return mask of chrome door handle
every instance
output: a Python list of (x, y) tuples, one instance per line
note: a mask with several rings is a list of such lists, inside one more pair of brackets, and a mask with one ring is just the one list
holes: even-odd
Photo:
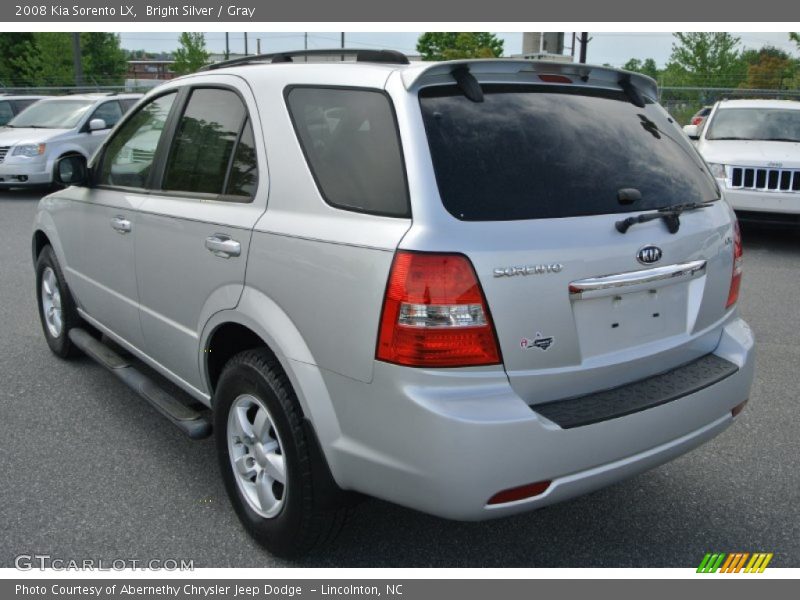
[(131, 222), (123, 217), (119, 216), (111, 218), (111, 226), (116, 232), (123, 234), (131, 232)]
[(217, 256), (223, 258), (238, 257), (241, 253), (241, 244), (237, 241), (232, 239), (226, 235), (217, 233), (206, 238), (205, 243), (205, 247)]

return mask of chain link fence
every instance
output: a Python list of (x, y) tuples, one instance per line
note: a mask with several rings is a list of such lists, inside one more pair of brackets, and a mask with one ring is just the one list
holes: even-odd
[(800, 89), (788, 90), (731, 88), (697, 87), (659, 87), (659, 101), (682, 126), (688, 124), (694, 114), (703, 107), (711, 105), (718, 101), (726, 99), (784, 99), (800, 101)]

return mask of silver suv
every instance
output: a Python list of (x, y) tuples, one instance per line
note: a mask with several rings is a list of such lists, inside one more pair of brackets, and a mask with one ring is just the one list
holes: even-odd
[[(159, 86), (120, 123), (89, 165), (75, 156), (61, 161), (57, 173), (69, 188), (42, 199), (32, 236), (40, 312), (46, 342), (62, 358), (81, 350), (103, 364), (193, 438), (215, 432), (221, 470), (233, 505), (247, 531), (274, 553), (297, 556), (336, 532), (356, 491), (450, 519), (475, 520), (511, 515), (574, 497), (668, 461), (723, 432), (749, 399), (754, 360), (752, 333), (737, 312), (742, 250), (737, 224), (712, 175), (674, 121), (655, 101), (656, 87), (650, 78), (609, 68), (509, 60), (470, 60), (412, 65), (394, 52), (346, 51), (344, 64), (313, 63), (316, 53), (289, 53), (241, 58)], [(164, 390), (152, 369), (209, 409), (200, 411)]]
[(70, 155), (78, 155), (87, 160), (101, 144), (111, 129), (134, 104), (141, 98), (143, 94), (75, 94), (67, 96), (47, 98), (40, 100), (11, 119), (0, 131), (0, 189), (15, 187), (49, 186), (53, 183), (55, 164), (59, 158)]

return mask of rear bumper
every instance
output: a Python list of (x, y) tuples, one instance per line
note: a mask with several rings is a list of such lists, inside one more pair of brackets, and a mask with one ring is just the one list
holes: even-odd
[[(649, 409), (587, 425), (565, 429), (534, 411), (511, 388), (504, 373), (492, 369), (467, 371), (454, 370), (420, 371), (376, 362), (374, 382), (365, 384), (330, 373), (323, 373), (338, 419), (341, 434), (326, 452), (334, 478), (342, 486), (442, 517), (463, 520), (480, 520), (526, 511), (580, 495), (669, 461), (714, 437), (732, 423), (731, 410), (748, 398), (753, 376), (753, 339), (747, 324), (735, 317), (726, 325), (715, 354), (739, 367), (732, 375), (697, 391)], [(499, 491), (545, 480), (553, 482), (543, 494), (532, 498), (491, 506), (486, 502)]]

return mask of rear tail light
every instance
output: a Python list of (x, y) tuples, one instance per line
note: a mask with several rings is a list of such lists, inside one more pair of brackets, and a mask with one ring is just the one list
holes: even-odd
[(693, 125), (698, 125), (702, 122), (703, 118), (704, 117), (693, 117), (691, 123)]
[(737, 302), (739, 295), (742, 273), (743, 250), (742, 243), (741, 233), (738, 221), (734, 221), (734, 231), (733, 250), (734, 256), (731, 282), (727, 301), (726, 308), (729, 308)]
[(500, 354), (489, 311), (475, 272), (469, 259), (459, 254), (425, 253), (398, 251), (394, 259), (387, 286), (380, 326), (376, 356), (378, 360), (414, 367), (453, 367), (500, 364)]

